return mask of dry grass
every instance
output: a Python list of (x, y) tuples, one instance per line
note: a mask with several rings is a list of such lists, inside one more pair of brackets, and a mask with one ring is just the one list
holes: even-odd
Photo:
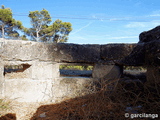
[[(142, 113), (159, 114), (160, 108), (160, 85), (149, 85), (145, 83), (131, 81), (129, 82), (120, 82), (120, 80), (117, 84), (117, 80), (111, 83), (101, 80), (97, 85), (97, 90), (95, 93), (86, 95), (84, 96), (66, 100), (60, 103), (56, 104), (41, 105), (37, 110), (35, 109), (31, 112), (31, 106), (29, 106), (25, 109), (26, 115), (21, 118), (23, 119), (16, 119), (19, 120), (72, 120), (125, 120), (125, 113), (129, 113), (131, 114), (138, 113)], [(16, 112), (17, 117), (21, 110), (19, 109), (20, 110)], [(140, 120), (145, 120), (149, 118), (143, 118)], [(34, 110), (36, 110), (37, 111), (33, 114)], [(11, 115), (15, 116), (13, 114), (9, 114), (9, 116)], [(111, 86), (114, 85), (114, 87), (108, 87)], [(3, 120), (2, 117), (0, 119), (1, 120)], [(15, 119), (11, 119), (9, 120), (13, 120)], [(131, 109), (126, 109), (129, 108)], [(137, 117), (136, 120), (138, 119)]]
[(5, 110), (10, 109), (10, 105), (11, 101), (7, 100), (5, 97), (4, 99), (0, 99), (0, 111), (4, 111)]
[[(103, 82), (103, 84), (99, 89), (96, 93), (73, 99), (67, 100), (58, 104), (53, 104), (40, 106), (37, 110), (37, 111), (31, 119), (32, 120), (122, 120), (126, 119), (124, 115), (126, 113), (134, 114), (135, 113), (143, 113), (158, 114), (160, 110), (160, 96), (159, 94), (160, 90), (160, 86), (155, 88), (155, 86), (148, 86), (144, 84), (144, 86), (141, 82), (135, 83), (137, 82), (124, 83), (119, 82), (115, 87), (114, 92), (108, 91), (108, 84), (104, 84), (106, 82)], [(129, 108), (133, 108), (129, 110), (126, 109)]]

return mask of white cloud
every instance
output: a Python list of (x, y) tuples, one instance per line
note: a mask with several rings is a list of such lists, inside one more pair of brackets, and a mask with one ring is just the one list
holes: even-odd
[(152, 14), (149, 16), (153, 17), (157, 17), (160, 16), (160, 13), (156, 13), (158, 14)]
[(124, 26), (127, 28), (144, 28), (148, 29), (149, 28), (153, 28), (159, 25), (160, 25), (160, 20), (151, 20), (153, 21), (145, 22), (131, 22)]
[(157, 17), (160, 16), (160, 10), (155, 10), (157, 11), (153, 11), (149, 16), (153, 17)]
[(80, 28), (74, 32), (69, 35), (71, 35), (75, 34), (79, 32), (85, 28), (91, 25), (93, 22), (89, 22), (88, 24)]
[(130, 22), (130, 23), (125, 26), (125, 27), (130, 28), (145, 27), (147, 26), (145, 22)]
[(119, 37), (109, 37), (106, 39), (113, 39), (111, 40), (115, 39), (113, 40), (121, 39), (125, 39), (134, 38), (138, 38), (138, 36), (123, 36)]

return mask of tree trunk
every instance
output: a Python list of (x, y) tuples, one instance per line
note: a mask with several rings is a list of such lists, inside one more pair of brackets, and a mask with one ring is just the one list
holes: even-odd
[(39, 32), (37, 30), (36, 35), (36, 41), (39, 41), (39, 33), (38, 35)]
[(4, 38), (4, 25), (2, 25), (2, 38)]

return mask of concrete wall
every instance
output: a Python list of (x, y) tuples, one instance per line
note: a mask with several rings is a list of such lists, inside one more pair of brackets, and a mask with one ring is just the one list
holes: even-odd
[[(7, 97), (22, 102), (38, 102), (47, 101), (58, 102), (70, 98), (90, 93), (94, 91), (94, 82), (98, 80), (112, 80), (119, 79), (123, 72), (122, 66), (125, 65), (131, 66), (129, 65), (141, 66), (145, 64), (145, 53), (144, 49), (146, 45), (142, 43), (136, 44), (117, 44), (95, 45), (89, 45), (67, 44), (62, 43), (56, 44), (40, 43), (28, 41), (16, 40), (6, 40), (0, 39), (1, 42), (0, 47), (0, 93), (1, 97)], [(92, 73), (92, 78), (73, 77), (67, 78), (60, 77), (59, 65), (63, 63), (86, 64), (94, 66)], [(15, 72), (8, 73), (10, 72), (5, 73), (4, 66), (8, 65), (23, 65), (24, 67), (22, 70)]]

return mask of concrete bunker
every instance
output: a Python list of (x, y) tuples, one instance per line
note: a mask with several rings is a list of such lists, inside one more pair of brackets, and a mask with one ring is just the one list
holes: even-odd
[[(51, 100), (52, 101), (61, 101), (65, 97), (69, 97), (71, 98), (84, 93), (83, 90), (86, 90), (84, 86), (94, 85), (95, 81), (99, 81), (104, 80), (108, 83), (112, 83), (110, 87), (112, 91), (113, 86), (119, 81), (124, 73), (123, 66), (147, 66), (146, 78), (148, 84), (160, 83), (159, 80), (160, 76), (159, 69), (159, 59), (160, 55), (159, 53), (160, 43), (159, 39), (154, 41), (144, 43), (130, 44), (117, 44), (95, 45), (87, 45), (67, 44), (63, 43), (57, 44), (50, 44), (34, 42), (29, 41), (13, 40), (8, 40), (0, 39), (2, 41), (0, 53), (0, 96), (4, 97), (7, 96), (13, 99), (18, 98), (18, 101), (28, 102), (45, 101)], [(77, 75), (72, 74), (68, 77), (63, 75), (61, 69), (60, 70), (61, 65), (69, 65), (74, 66), (92, 66), (93, 70), (90, 71), (89, 76), (85, 77), (81, 73)], [(24, 75), (25, 73), (27, 79), (18, 75), (20, 73)], [(17, 75), (12, 77), (7, 75), (12, 75), (13, 73)], [(13, 68), (10, 73), (10, 67)]]

